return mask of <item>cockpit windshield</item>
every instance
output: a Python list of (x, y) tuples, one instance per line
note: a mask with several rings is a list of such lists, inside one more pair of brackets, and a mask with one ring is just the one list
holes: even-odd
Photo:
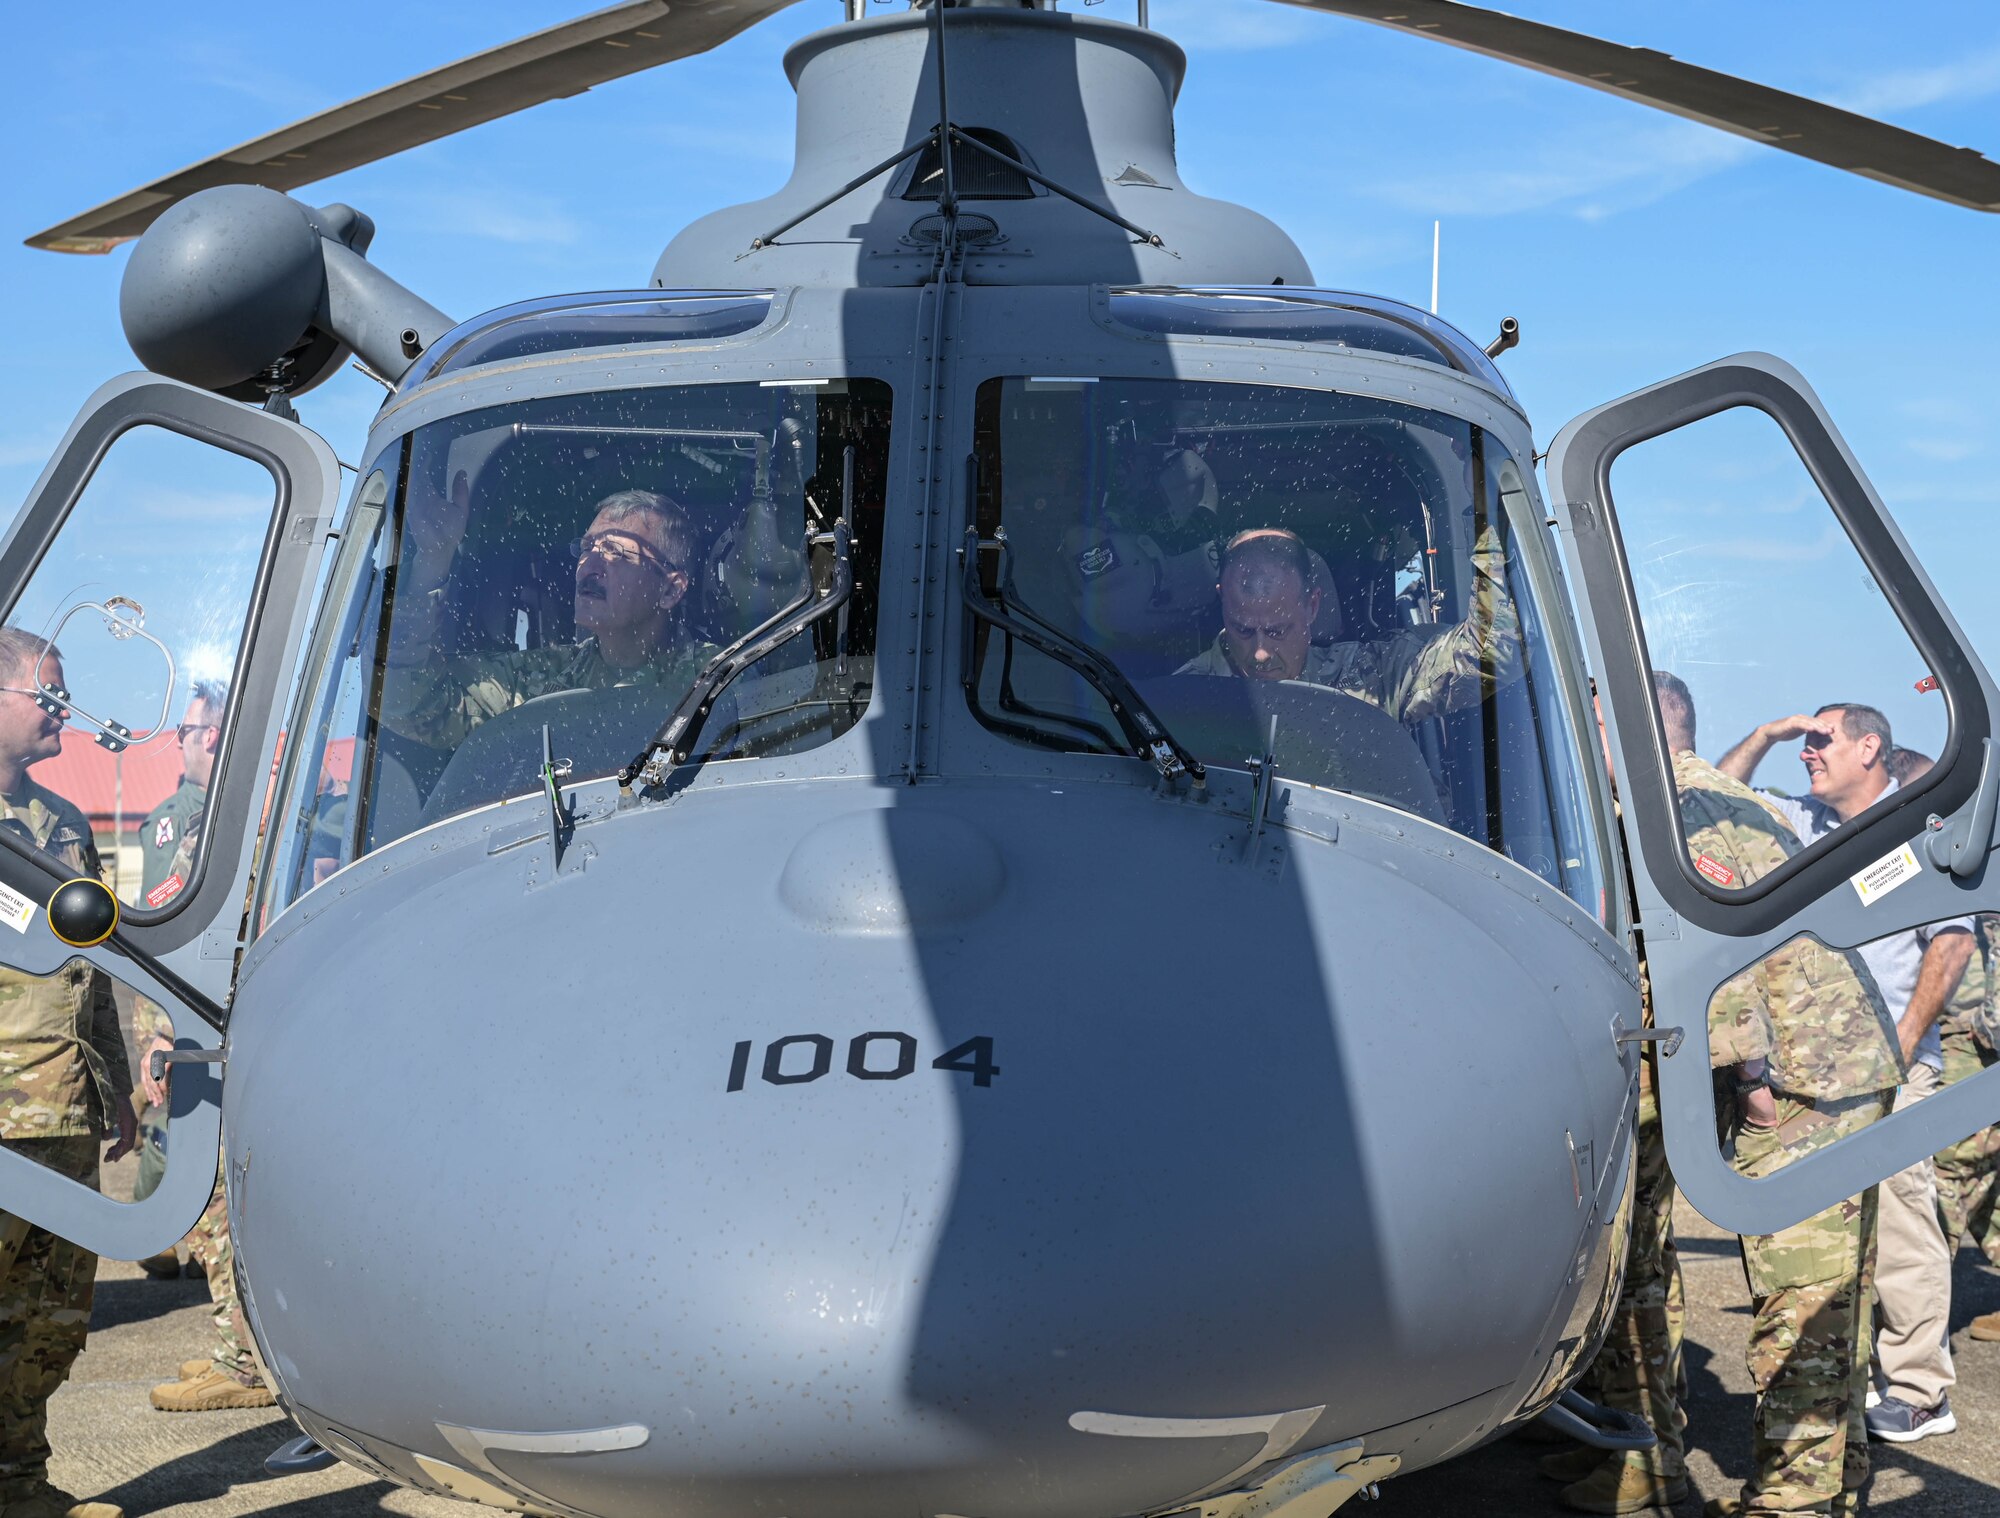
[(859, 719), (871, 692), (890, 415), (889, 386), (860, 378), (650, 389), (526, 401), (446, 419), (417, 430), (362, 483), (355, 526), (376, 536), (329, 608), (328, 643), (306, 738), (316, 746), (289, 771), (290, 846), (270, 887), (279, 906), (351, 860), (435, 820), (539, 788), (546, 727), (550, 755), (573, 781), (613, 774), (649, 742), (712, 655), (830, 576), (823, 547), (842, 518), (852, 530), (853, 595), (843, 610), (766, 656), (732, 684), (703, 730), (699, 759), (779, 755), (830, 741)]
[[(1521, 464), (1486, 430), (1448, 414), (1361, 396), (1269, 386), (1153, 380), (1018, 377), (987, 381), (977, 397), (978, 527), (993, 574), (1012, 568), (1011, 594), (1034, 615), (1112, 659), (1179, 742), (1209, 765), (1240, 769), (1270, 753), (1284, 777), (1350, 792), (1444, 824), (1510, 857), (1599, 915), (1603, 877), (1580, 774), (1579, 734), (1565, 713), (1534, 590), (1516, 551), (1517, 534), (1539, 531)], [(1071, 668), (998, 630), (981, 627), (972, 642), (968, 685), (977, 717), (990, 728), (1024, 744), (1069, 751), (1129, 752), (1103, 696)]]

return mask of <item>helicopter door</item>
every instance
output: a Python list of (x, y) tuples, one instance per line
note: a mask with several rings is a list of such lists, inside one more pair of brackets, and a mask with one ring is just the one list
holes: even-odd
[[(340, 468), (322, 440), (296, 423), (157, 376), (136, 373), (107, 384), (90, 399), (0, 542), (0, 975), (0, 1207), (101, 1253), (135, 1259), (172, 1245), (200, 1215), (213, 1190), (219, 1148), (220, 1044), (284, 692), (337, 496)], [(142, 1130), (141, 1163), (99, 1172), (97, 1157), (130, 1075)], [(164, 1083), (150, 1079), (154, 1053), (173, 1052)]]
[[(1551, 446), (1548, 470), (1609, 733), (1654, 1002), (1663, 1121), (1675, 1180), (1703, 1215), (1731, 1231), (1766, 1234), (1815, 1214), (2000, 1118), (2000, 1069), (1942, 1086), (1908, 1065), (1941, 1063), (1936, 1036), (1901, 1049), (1940, 988), (1916, 982), (1968, 965), (1943, 999), (1946, 1026), (1987, 996), (1992, 921), (1976, 915), (2000, 908), (2000, 871), (1990, 868), (2000, 787), (1995, 685), (1805, 380), (1781, 360), (1753, 353), (1721, 360), (1575, 418)], [(1775, 1143), (1786, 1150), (1777, 1167), (1750, 1158)], [(1632, 1058), (1638, 1030), (1619, 1026), (1620, 1047)], [(1733, 1115), (1740, 1108), (1761, 1122), (1754, 1139)]]

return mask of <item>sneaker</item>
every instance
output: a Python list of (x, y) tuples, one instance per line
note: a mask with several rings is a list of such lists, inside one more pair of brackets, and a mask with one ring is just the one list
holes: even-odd
[(1864, 1406), (1866, 1410), (1872, 1410), (1880, 1406), (1882, 1399), (1879, 1389), (1871, 1382), (1866, 1393)]
[(1878, 1406), (1866, 1412), (1865, 1421), (1869, 1436), (1874, 1439), (1896, 1443), (1911, 1443), (1935, 1435), (1946, 1435), (1956, 1431), (1957, 1425), (1946, 1396), (1933, 1408), (1916, 1407), (1898, 1397), (1892, 1395), (1883, 1397)]
[(193, 1378), (154, 1387), (149, 1396), (152, 1407), (165, 1412), (202, 1412), (229, 1409), (265, 1408), (275, 1405), (275, 1396), (265, 1384), (245, 1385), (212, 1366), (206, 1372)]
[(1968, 1336), (1975, 1340), (1991, 1342), (2000, 1342), (2000, 1311), (1980, 1315), (1973, 1319), (1968, 1326)]
[(1584, 1479), (1564, 1489), (1559, 1496), (1564, 1507), (1586, 1513), (1620, 1515), (1656, 1508), (1670, 1508), (1687, 1495), (1689, 1487), (1686, 1475), (1667, 1478), (1648, 1468), (1646, 1458), (1632, 1459), (1616, 1455), (1602, 1462)]
[(123, 1509), (114, 1504), (95, 1501), (82, 1501), (42, 1481), (21, 1494), (8, 1496), (0, 1501), (0, 1518), (123, 1518)]

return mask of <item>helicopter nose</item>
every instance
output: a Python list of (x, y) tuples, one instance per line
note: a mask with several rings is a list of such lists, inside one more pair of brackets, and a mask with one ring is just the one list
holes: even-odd
[[(1435, 1451), (1491, 1431), (1524, 1364), (1547, 1365), (1595, 1175), (1557, 983), (1587, 1009), (1608, 964), (1520, 891), (1479, 896), (1499, 878), (1344, 824), (1337, 845), (1291, 832), (1247, 854), (1240, 816), (1118, 787), (964, 785), (935, 792), (816, 783), (704, 791), (579, 826), (556, 873), (540, 835), (473, 817), (380, 851), (379, 864), (275, 923), (246, 965), (231, 1021), (230, 1153), (256, 1157), (238, 1194), (239, 1245), (261, 1344), (301, 1417), (347, 1431), (391, 1470), (403, 1451), (455, 1462), (442, 1430), (519, 1430), (503, 1465), (554, 1503), (609, 1518), (655, 1511), (664, 1490), (693, 1518), (740, 1513), (751, 1485), (780, 1512), (859, 1518), (899, 1509), (1035, 1518), (1160, 1510), (1230, 1474), (1264, 1446), (1243, 1420), (1286, 1417), (1301, 1451), (1365, 1434)], [(394, 1049), (394, 1057), (330, 1085), (328, 1028), (346, 1049)], [(594, 1454), (536, 1455), (577, 1430), (642, 1430)], [(1040, 1496), (995, 1502), (1030, 1467)]]

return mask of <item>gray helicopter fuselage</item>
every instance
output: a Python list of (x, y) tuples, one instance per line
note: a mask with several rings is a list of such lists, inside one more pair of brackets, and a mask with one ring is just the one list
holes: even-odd
[[(233, 1223), (257, 1341), (299, 1422), (346, 1457), (433, 1488), (438, 1460), (503, 1476), (514, 1498), (594, 1514), (783, 1512), (1097, 1515), (1165, 1510), (1252, 1467), (1355, 1439), (1406, 1469), (1435, 1462), (1547, 1404), (1591, 1353), (1622, 1261), (1635, 1065), (1613, 1025), (1637, 1020), (1637, 979), (1619, 929), (1511, 860), (1435, 823), (1348, 793), (1279, 780), (1261, 810), (1252, 774), (1216, 765), (1203, 796), (1132, 759), (1022, 748), (976, 723), (955, 677), (960, 618), (945, 596), (963, 504), (955, 488), (980, 377), (1047, 372), (1240, 379), (1381, 397), (1467, 418), (1528, 457), (1528, 428), (1488, 365), (1447, 366), (1326, 345), (1131, 334), (1104, 320), (1102, 287), (961, 290), (944, 359), (930, 361), (927, 290), (782, 290), (757, 330), (715, 342), (563, 352), (433, 374), (385, 407), (367, 451), (390, 461), (410, 431), (480, 407), (689, 382), (873, 375), (900, 397), (885, 515), (874, 698), (851, 731), (804, 752), (699, 765), (663, 795), (590, 780), (566, 793), (576, 821), (556, 858), (546, 801), (524, 763), (516, 799), (432, 823), (364, 856), (290, 904), (246, 953), (232, 1009), (225, 1118)], [(1545, 606), (1563, 603), (1546, 537), (1518, 544)], [(973, 1038), (991, 1039), (986, 1070), (932, 1066)], [(1554, 638), (1575, 691), (1584, 688), (1566, 621)]]
[[(1324, 289), (1284, 230), (1181, 179), (1172, 116), (1187, 59), (1166, 37), (1036, 0), (935, 0), (803, 37), (785, 57), (799, 100), (796, 166), (775, 192), (686, 225), (638, 290), (548, 296), (458, 323), (368, 262), (370, 218), (278, 193), (493, 116), (715, 46), (787, 0), (650, 0), (583, 17), (350, 102), (50, 229), (37, 245), (97, 252), (140, 230), (120, 309), (148, 375), (112, 380), (83, 411), (0, 547), (17, 621), (59, 535), (96, 537), (78, 502), (108, 449), (148, 425), (262, 466), (275, 491), (227, 701), (193, 871), (120, 902), (22, 841), (0, 848), (14, 969), (45, 975), (78, 957), (173, 1010), (173, 1170), (131, 1205), (2, 1152), (7, 1210), (103, 1253), (139, 1258), (178, 1237), (204, 1201), (219, 1146), (245, 1313), (282, 1404), (331, 1455), (424, 1490), (566, 1517), (1311, 1518), (1544, 1413), (1589, 1445), (1637, 1449), (1651, 1433), (1564, 1395), (1606, 1334), (1633, 1223), (1641, 1046), (1658, 1042), (1661, 1116), (1681, 1195), (1725, 1227), (1764, 1234), (1820, 1212), (1990, 1121), (1980, 1077), (1753, 1182), (1716, 1147), (1713, 1066), (1694, 1052), (1716, 987), (1786, 941), (1851, 945), (1991, 904), (1996, 691), (1801, 375), (1770, 355), (1740, 354), (1588, 412), (1554, 440), (1544, 503), (1531, 430), (1489, 349), (1406, 303)], [(1932, 772), (1761, 880), (1689, 853), (1609, 472), (1626, 448), (1746, 406), (1778, 422), (1942, 688), (1952, 724)], [(2000, 205), (1995, 166), (1965, 150), (1664, 58), (1461, 4), (1394, 16), (1328, 0), (1318, 6), (1515, 61), (1966, 206)], [(343, 516), (336, 456), (288, 406), (353, 359), (388, 388)], [(1643, 1029), (1635, 915), (1645, 921), (1660, 1028)], [(114, 754), (140, 730), (91, 719)], [(74, 702), (38, 673), (45, 713)]]

